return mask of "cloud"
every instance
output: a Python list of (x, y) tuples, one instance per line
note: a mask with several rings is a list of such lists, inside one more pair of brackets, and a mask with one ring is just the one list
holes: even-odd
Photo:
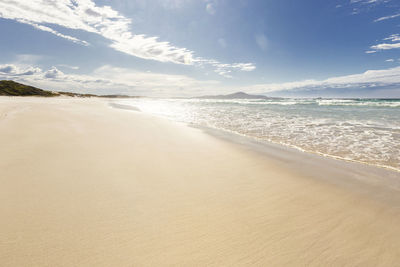
[(353, 10), (351, 14), (354, 15), (360, 14), (365, 12), (369, 12), (374, 9), (379, 7), (380, 8), (384, 7), (389, 9), (392, 10), (397, 5), (393, 3), (389, 3), (392, 1), (390, 0), (349, 0), (351, 7), (352, 5), (352, 10)]
[(251, 63), (235, 63), (237, 64), (233, 64), (231, 67), (238, 69), (242, 71), (247, 71), (247, 72), (255, 70), (257, 68)]
[(382, 40), (389, 40), (393, 42), (398, 41), (400, 41), (400, 34), (393, 34), (388, 37)]
[(386, 20), (395, 18), (400, 16), (400, 14), (395, 14), (393, 15), (381, 17), (377, 19), (374, 20), (374, 22), (377, 22)]
[[(225, 86), (218, 81), (210, 80), (199, 80), (183, 75), (173, 75), (160, 73), (144, 72), (107, 65), (101, 67), (86, 75), (64, 73), (53, 67), (48, 70), (42, 70), (34, 66), (22, 66), (11, 64), (0, 65), (0, 79), (11, 79), (49, 90), (102, 94), (124, 94), (168, 97), (173, 96), (189, 96), (220, 93), (227, 93), (237, 91), (242, 91), (261, 94), (290, 92), (297, 93), (316, 91), (327, 91), (344, 90), (348, 92), (356, 90), (385, 90), (389, 92), (400, 88), (400, 67), (378, 70), (369, 70), (363, 73), (329, 78), (324, 80), (307, 80), (282, 83), (270, 83), (245, 86)], [(235, 67), (251, 70), (251, 65), (241, 64)]]
[(371, 46), (372, 49), (381, 50), (388, 50), (393, 49), (400, 48), (400, 43), (382, 43), (377, 45)]
[(53, 66), (52, 68), (44, 73), (44, 77), (47, 78), (55, 79), (58, 78), (62, 78), (64, 75), (64, 73), (60, 71), (55, 67)]
[(315, 90), (344, 89), (352, 90), (358, 88), (382, 88), (395, 86), (399, 89), (400, 85), (400, 67), (380, 70), (369, 70), (363, 73), (329, 78), (324, 80), (307, 80), (290, 82), (277, 84), (278, 83), (264, 84), (260, 84), (247, 87), (248, 90), (255, 93), (266, 93), (282, 91), (306, 91)]
[(41, 72), (42, 71), (40, 68), (36, 67), (29, 66), (27, 67), (22, 66), (18, 66), (14, 64), (2, 64), (4, 65), (0, 65), (0, 75), (5, 76), (11, 77), (16, 76), (20, 76), (33, 75)]
[[(82, 45), (90, 45), (87, 41), (81, 40), (75, 37), (58, 32), (52, 27), (55, 25), (70, 29), (83, 31), (100, 35), (111, 42), (110, 47), (123, 53), (144, 59), (188, 65), (193, 65), (201, 61), (199, 57), (194, 57), (194, 52), (188, 49), (177, 47), (165, 41), (160, 41), (158, 37), (151, 37), (141, 34), (133, 34), (131, 31), (131, 20), (113, 9), (109, 6), (98, 6), (91, 0), (59, 0), (55, 1), (45, 0), (14, 1), (8, 0), (0, 0), (0, 18), (9, 19), (33, 26), (37, 29), (43, 31), (48, 32), (57, 36)], [(207, 2), (207, 10), (211, 13), (215, 12), (215, 2)], [(180, 5), (186, 0), (167, 0), (171, 4)]]
[(85, 46), (89, 46), (89, 43), (87, 42), (71, 36), (62, 34), (49, 27), (30, 22), (24, 22), (23, 20), (19, 20), (19, 22), (25, 23), (30, 25), (37, 29), (51, 33), (57, 36), (68, 40)]
[(3, 74), (12, 74), (18, 72), (18, 71), (15, 66), (11, 65), (0, 65), (0, 73)]
[(197, 80), (184, 75), (175, 75), (147, 72), (142, 72), (125, 68), (120, 68), (107, 65), (98, 68), (88, 75), (63, 73), (55, 67), (45, 70), (32, 66), (24, 67), (14, 64), (0, 65), (0, 79), (10, 79), (49, 90), (56, 91), (68, 91), (99, 94), (124, 94), (154, 96), (175, 96), (192, 95), (219, 90), (220, 82), (211, 80), (205, 81)]
[(175, 88), (186, 88), (210, 85), (214, 85), (219, 84), (219, 82), (213, 81), (200, 81), (189, 77), (184, 75), (175, 75), (158, 73), (137, 71), (130, 69), (115, 67), (109, 65), (105, 65), (95, 70), (92, 75), (96, 77), (102, 77), (102, 78), (118, 82), (128, 86), (153, 89), (168, 88), (168, 90)]
[(226, 78), (230, 78), (234, 77), (231, 74), (235, 71), (252, 71), (256, 69), (256, 66), (252, 63), (235, 63), (231, 64), (221, 63), (215, 60), (206, 59), (200, 58), (195, 58), (195, 63), (201, 66), (202, 65), (210, 65), (214, 67), (215, 69), (214, 71), (218, 74)]
[(350, 3), (353, 4), (359, 3), (360, 4), (375, 4), (384, 3), (389, 1), (391, 0), (350, 0)]
[(388, 60), (384, 60), (387, 62), (394, 62), (394, 59), (386, 59)]
[[(371, 46), (370, 48), (376, 50), (389, 50), (393, 49), (400, 48), (400, 42), (396, 43), (383, 43)], [(400, 35), (398, 34), (393, 34), (388, 37), (383, 39), (384, 40), (388, 40), (393, 42), (400, 41)]]
[(48, 1), (44, 0), (16, 1), (6, 1), (2, 0), (0, 3), (0, 17), (8, 19), (12, 19), (22, 23), (28, 24), (40, 30), (48, 32), (77, 43), (86, 45), (89, 43), (70, 36), (61, 34), (50, 27), (50, 25), (56, 25), (75, 30), (81, 30), (92, 33), (98, 34), (111, 41), (111, 47), (117, 50), (140, 58), (149, 59), (165, 62), (171, 62), (179, 64), (191, 64), (193, 55), (193, 52), (183, 48), (178, 48), (169, 44), (168, 42), (160, 42), (157, 37), (148, 37), (144, 35), (133, 35), (130, 31), (131, 20), (123, 16), (109, 6), (98, 6), (91, 0), (86, 0), (76, 1), (68, 0)]
[(369, 50), (364, 52), (367, 54), (370, 54), (378, 52), (373, 50)]

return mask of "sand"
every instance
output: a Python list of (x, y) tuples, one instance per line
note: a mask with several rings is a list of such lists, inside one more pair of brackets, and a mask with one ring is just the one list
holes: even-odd
[(328, 159), (276, 146), (248, 144), (242, 139), (198, 129), (141, 113), (111, 107), (107, 100), (97, 99), (0, 97), (0, 266), (395, 266), (399, 261), (400, 250), (399, 173), (361, 165)]

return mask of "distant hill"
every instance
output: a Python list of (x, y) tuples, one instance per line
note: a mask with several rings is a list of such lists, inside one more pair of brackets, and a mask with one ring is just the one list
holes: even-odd
[(224, 95), (212, 95), (196, 97), (194, 98), (205, 99), (271, 99), (271, 97), (269, 97), (262, 95), (253, 95), (242, 92), (236, 92), (236, 93)]
[(3, 96), (39, 96), (48, 97), (57, 96), (60, 94), (49, 91), (46, 91), (35, 87), (22, 84), (12, 81), (7, 80), (4, 80), (0, 81), (0, 95)]
[(59, 96), (82, 97), (92, 97), (115, 98), (136, 98), (139, 96), (117, 95), (103, 95), (87, 94), (68, 92), (56, 92), (48, 91), (31, 86), (26, 85), (12, 81), (8, 80), (0, 80), (0, 96), (33, 96), (52, 97)]

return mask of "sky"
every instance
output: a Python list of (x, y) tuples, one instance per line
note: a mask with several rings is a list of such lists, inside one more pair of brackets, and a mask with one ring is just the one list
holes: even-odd
[(121, 94), (163, 97), (190, 96), (233, 93), (238, 91), (271, 96), (298, 97), (325, 97), (400, 98), (400, 0), (394, 0), (234, 0), (5, 0), (0, 0), (0, 79), (8, 79), (54, 91), (68, 91), (99, 94)]

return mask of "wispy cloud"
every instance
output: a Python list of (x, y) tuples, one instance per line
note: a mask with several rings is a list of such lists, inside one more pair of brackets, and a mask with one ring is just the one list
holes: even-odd
[(396, 14), (388, 16), (381, 17), (377, 19), (374, 20), (374, 22), (384, 21), (385, 20), (392, 19), (398, 17), (400, 17), (400, 13), (398, 14)]
[(351, 0), (349, 1), (351, 8), (352, 6), (352, 14), (355, 15), (366, 12), (368, 12), (379, 6), (384, 6), (391, 9), (392, 11), (394, 6), (391, 2), (391, 0)]
[[(158, 37), (152, 37), (141, 34), (132, 34), (131, 29), (132, 21), (109, 6), (98, 6), (91, 0), (83, 0), (79, 1), (71, 0), (59, 0), (55, 1), (41, 0), (18, 1), (4, 0), (0, 0), (0, 17), (17, 21), (21, 23), (28, 24), (39, 30), (45, 31), (73, 42), (84, 45), (90, 45), (87, 41), (68, 35), (63, 34), (55, 30), (53, 27), (55, 25), (74, 30), (80, 30), (100, 35), (105, 38), (111, 41), (110, 47), (120, 52), (140, 58), (165, 62), (188, 65), (196, 65), (200, 58), (194, 56), (194, 52), (186, 48), (177, 47), (166, 41), (160, 41)], [(210, 6), (214, 8), (214, 2), (209, 2)], [(240, 69), (232, 65), (231, 70)], [(177, 4), (183, 2), (175, 0)]]
[(46, 31), (71, 41), (83, 44), (87, 44), (87, 42), (67, 35), (64, 35), (54, 30), (50, 25), (56, 25), (71, 29), (80, 30), (92, 33), (98, 34), (111, 41), (111, 47), (117, 50), (140, 58), (149, 59), (165, 62), (171, 62), (181, 64), (192, 64), (193, 52), (183, 48), (178, 48), (166, 42), (158, 41), (158, 37), (148, 37), (144, 35), (134, 35), (130, 31), (131, 20), (125, 17), (113, 9), (109, 6), (98, 6), (91, 0), (74, 1), (70, 0), (46, 1), (45, 0), (15, 1), (0, 0), (0, 17), (15, 20), (19, 22), (31, 25), (40, 30)]
[(388, 37), (383, 39), (384, 40), (389, 40), (393, 42), (400, 41), (400, 34), (393, 34)]
[(62, 34), (51, 28), (46, 26), (30, 22), (26, 22), (22, 20), (19, 20), (19, 22), (25, 23), (30, 25), (39, 30), (51, 33), (59, 37), (66, 39), (75, 43), (80, 44), (85, 46), (89, 46), (89, 43), (83, 40), (67, 35)]
[[(388, 37), (383, 39), (385, 41), (391, 41), (392, 43), (382, 43), (375, 45), (374, 45), (369, 48), (376, 50), (388, 50), (400, 48), (400, 42), (397, 41), (400, 41), (400, 35), (398, 34), (393, 34)], [(393, 43), (395, 42), (397, 42), (398, 43)]]
[(231, 75), (233, 71), (245, 71), (247, 72), (252, 71), (256, 69), (255, 65), (251, 63), (239, 63), (227, 64), (221, 63), (215, 60), (212, 60), (200, 58), (196, 58), (195, 60), (196, 64), (203, 65), (210, 65), (214, 67), (216, 73), (227, 78), (232, 78), (232, 75)]
[(389, 2), (391, 0), (350, 0), (350, 3), (353, 4), (357, 3), (360, 4), (376, 4)]

